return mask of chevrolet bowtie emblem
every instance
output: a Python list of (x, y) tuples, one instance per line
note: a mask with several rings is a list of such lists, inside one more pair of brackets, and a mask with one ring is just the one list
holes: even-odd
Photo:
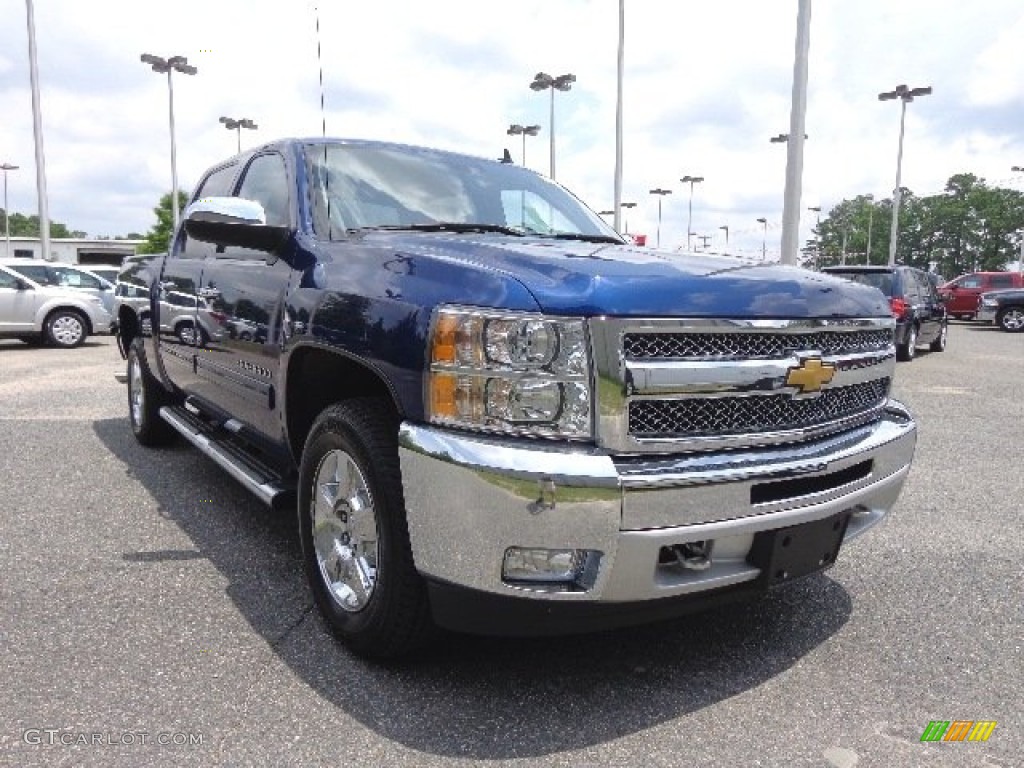
[(833, 364), (823, 363), (820, 359), (812, 358), (810, 359), (802, 360), (798, 366), (790, 368), (787, 372), (785, 384), (799, 389), (801, 394), (819, 392), (824, 384), (828, 384), (834, 376), (836, 368)]

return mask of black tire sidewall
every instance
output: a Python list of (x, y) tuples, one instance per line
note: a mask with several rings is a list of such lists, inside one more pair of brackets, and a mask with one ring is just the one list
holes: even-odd
[[(381, 431), (374, 429), (373, 419), (385, 418), (386, 412), (376, 399), (362, 398), (330, 407), (317, 419), (307, 439), (300, 466), (298, 504), (298, 524), (305, 569), (317, 604), (334, 634), (357, 653), (374, 656), (392, 656), (387, 644), (395, 634), (413, 636), (414, 615), (403, 616), (399, 607), (419, 585), (411, 557), (400, 476), (397, 472), (397, 442), (381, 439)], [(342, 450), (356, 463), (365, 480), (375, 513), (378, 541), (376, 585), (365, 607), (355, 612), (346, 611), (335, 602), (323, 580), (313, 543), (312, 508), (315, 491), (313, 484), (317, 470), (325, 456), (332, 450)], [(409, 624), (396, 632), (396, 624)], [(396, 646), (403, 645), (400, 637)]]
[[(159, 415), (160, 408), (169, 402), (169, 398), (149, 371), (141, 339), (136, 339), (129, 347), (126, 367), (128, 376), (127, 393), (129, 423), (138, 442), (146, 446), (154, 446), (168, 443), (175, 434), (173, 430)], [(137, 423), (133, 417), (132, 398), (133, 388), (131, 371), (133, 362), (139, 366), (143, 401), (141, 420)]]

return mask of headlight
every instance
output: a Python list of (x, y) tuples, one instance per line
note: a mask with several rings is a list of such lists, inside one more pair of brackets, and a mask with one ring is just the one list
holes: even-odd
[(980, 303), (984, 306), (988, 306), (993, 307), (998, 305), (996, 298), (983, 296)]
[(553, 318), (535, 314), (498, 312), (490, 310), (441, 308), (434, 317), (429, 350), (430, 366), (427, 383), (427, 416), (431, 422), (474, 429), (573, 438), (591, 437), (591, 408), (589, 364), (583, 319)]

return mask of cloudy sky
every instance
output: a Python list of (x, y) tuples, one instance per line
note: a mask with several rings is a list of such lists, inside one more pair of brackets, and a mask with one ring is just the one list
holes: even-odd
[[(50, 217), (97, 236), (146, 231), (153, 223), (152, 207), (170, 185), (167, 80), (139, 62), (139, 54), (184, 55), (200, 70), (195, 77), (174, 76), (179, 185), (190, 189), (206, 167), (234, 153), (236, 137), (217, 121), (221, 115), (252, 118), (260, 129), (242, 134), (243, 146), (286, 136), (321, 134), (315, 2), (272, 0), (177, 0), (173, 2), (35, 0), (35, 16)], [(618, 6), (617, 0), (519, 0), (514, 3), (473, 0), (377, 0), (319, 3), (327, 133), (336, 136), (393, 140), (497, 157), (506, 146), (519, 161), (522, 139), (505, 135), (510, 123), (541, 124), (541, 136), (527, 139), (527, 166), (548, 173), (549, 97), (527, 87), (537, 71), (578, 76), (573, 90), (556, 96), (557, 178), (597, 211), (612, 207)], [(878, 102), (877, 94), (901, 84), (934, 86), (934, 94), (908, 106), (902, 182), (919, 195), (938, 192), (952, 173), (973, 171), (991, 182), (1024, 190), (1024, 178), (1009, 169), (1024, 164), (1024, 5), (1018, 0), (819, 0), (813, 4), (803, 206), (828, 206), (859, 193), (887, 197), (894, 185), (899, 102)], [(768, 258), (779, 251), (786, 147), (768, 140), (789, 127), (797, 0), (626, 0), (624, 201), (638, 203), (625, 217), (631, 231), (654, 235), (657, 223), (656, 186), (675, 190), (664, 201), (661, 240), (666, 248), (685, 243), (689, 187), (678, 182), (683, 175), (704, 176), (693, 195), (693, 229), (721, 248), (728, 225), (732, 251), (760, 255), (763, 233), (757, 217), (766, 217)], [(9, 174), (10, 209), (30, 214), (37, 210), (25, 3), (6, 0), (0, 34), (0, 160), (22, 166)], [(801, 240), (808, 238), (814, 215), (803, 210)]]

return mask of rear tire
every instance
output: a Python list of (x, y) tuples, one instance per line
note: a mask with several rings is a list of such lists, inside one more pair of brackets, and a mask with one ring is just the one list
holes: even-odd
[(1014, 333), (1024, 331), (1024, 308), (1020, 307), (1011, 307), (1001, 310), (995, 321), (1003, 331)]
[(943, 352), (946, 347), (948, 331), (948, 328), (947, 324), (943, 323), (938, 337), (932, 341), (929, 347), (931, 352)]
[(171, 426), (160, 417), (159, 412), (161, 407), (170, 403), (171, 398), (150, 372), (146, 363), (141, 339), (136, 338), (129, 347), (127, 360), (128, 392), (128, 410), (131, 427), (137, 441), (144, 446), (153, 447), (169, 444), (177, 434)]
[(64, 348), (74, 348), (80, 346), (85, 340), (88, 335), (88, 324), (85, 318), (78, 311), (67, 309), (58, 309), (50, 314), (47, 318), (44, 325), (44, 332), (47, 342), (54, 346)]
[(917, 339), (918, 335), (918, 331), (916, 325), (912, 325), (908, 328), (906, 342), (897, 346), (897, 360), (909, 362), (913, 360), (916, 352)]
[(397, 419), (389, 403), (381, 398), (358, 398), (330, 406), (316, 418), (305, 444), (300, 467), (298, 518), (305, 567), (314, 598), (332, 633), (354, 652), (365, 657), (386, 658), (403, 655), (420, 646), (430, 636), (432, 627), (424, 582), (415, 569), (409, 538), (398, 457)]

